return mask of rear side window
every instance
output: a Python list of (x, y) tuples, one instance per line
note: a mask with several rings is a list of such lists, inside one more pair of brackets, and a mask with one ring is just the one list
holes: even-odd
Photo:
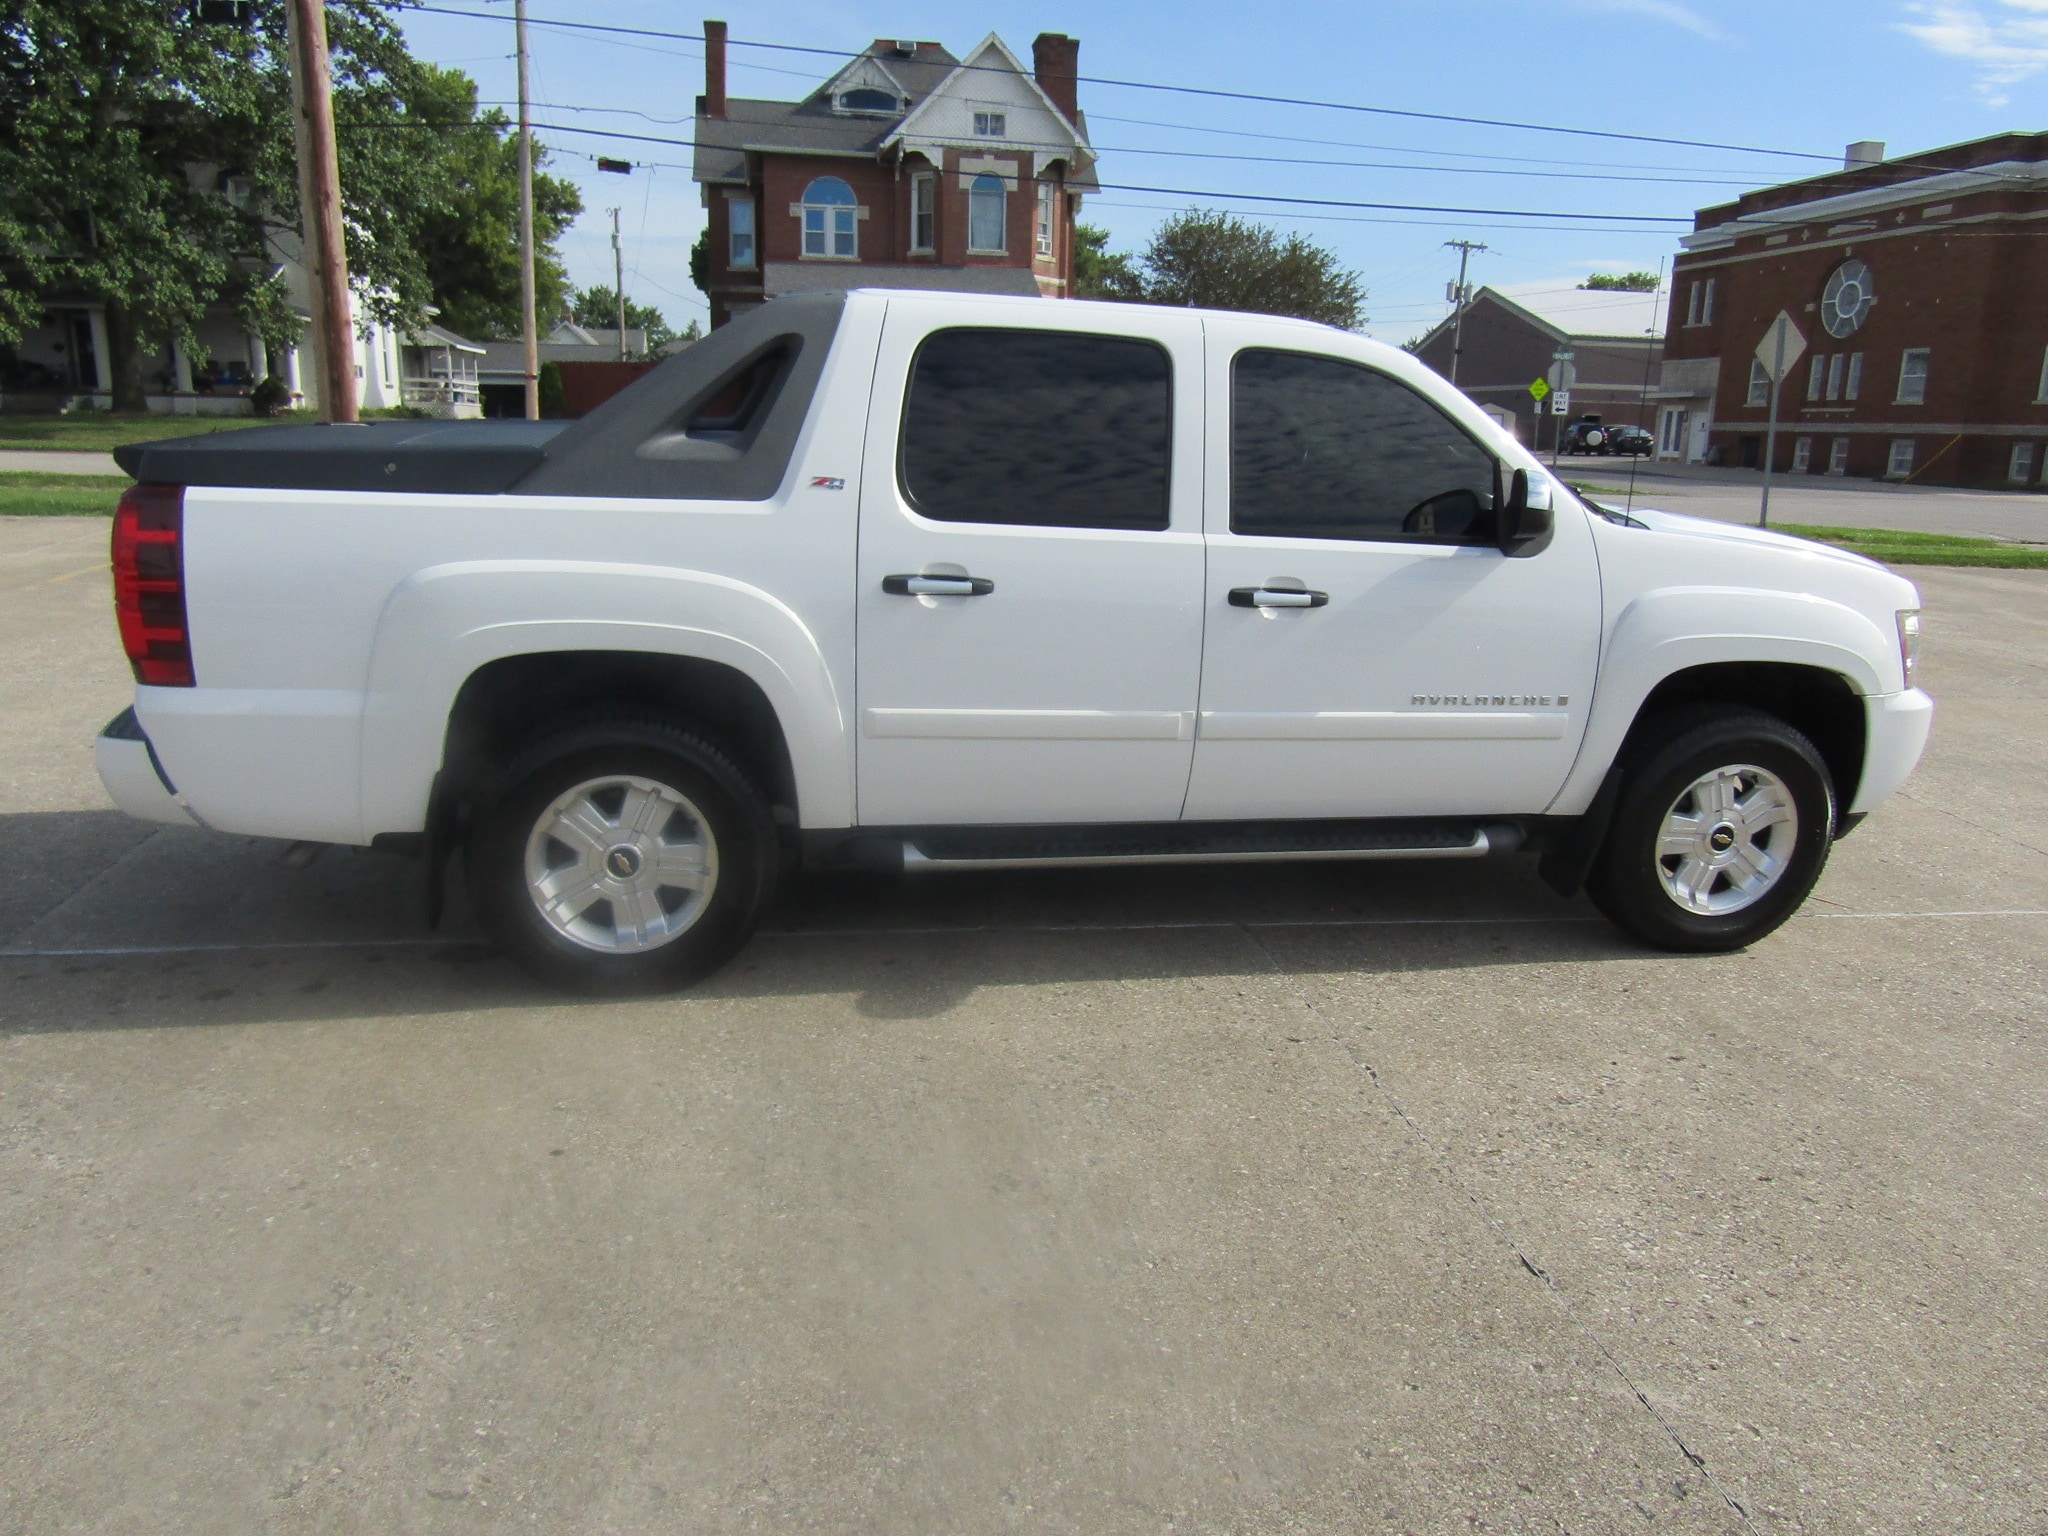
[(1492, 543), (1495, 538), (1497, 467), (1493, 457), (1420, 394), (1382, 373), (1337, 359), (1257, 348), (1239, 353), (1234, 364), (1230, 525), (1233, 532), (1327, 539), (1445, 543)]
[(1059, 332), (976, 328), (936, 331), (918, 349), (905, 402), (899, 468), (902, 492), (920, 514), (936, 521), (1163, 531), (1168, 526), (1171, 431), (1171, 362), (1164, 350), (1150, 341)]

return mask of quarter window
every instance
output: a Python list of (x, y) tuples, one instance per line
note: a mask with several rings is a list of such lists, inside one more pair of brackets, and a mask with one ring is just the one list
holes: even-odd
[(729, 266), (736, 269), (749, 269), (755, 266), (755, 235), (754, 204), (751, 198), (735, 198), (728, 201), (729, 234)]
[(837, 177), (820, 177), (809, 184), (804, 192), (800, 207), (803, 225), (803, 255), (808, 258), (830, 258), (851, 259), (857, 257), (857, 228), (859, 211), (854, 193), (847, 183)]
[(1407, 386), (1371, 369), (1331, 358), (1256, 348), (1239, 353), (1233, 371), (1230, 524), (1232, 532), (1306, 538), (1462, 544), (1493, 542), (1498, 471), (1494, 458), (1431, 403)]
[(1925, 404), (1931, 355), (1930, 349), (1911, 349), (1903, 351), (1896, 404)]
[(934, 175), (927, 173), (913, 176), (911, 186), (911, 230), (910, 249), (915, 252), (931, 252), (934, 248), (934, 196), (936, 179)]
[(1003, 253), (1006, 249), (1005, 187), (1002, 179), (996, 175), (984, 173), (975, 177), (969, 190), (969, 250), (978, 253)]
[(1163, 531), (1168, 525), (1171, 433), (1171, 363), (1163, 349), (1148, 340), (1047, 331), (964, 328), (935, 332), (918, 348), (904, 410), (899, 472), (903, 493), (917, 513), (939, 521)]

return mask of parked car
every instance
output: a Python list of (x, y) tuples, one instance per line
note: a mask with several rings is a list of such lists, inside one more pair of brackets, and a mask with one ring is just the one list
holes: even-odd
[(457, 850), (480, 917), (503, 949), (547, 981), (598, 991), (673, 985), (707, 973), (746, 940), (785, 873), (842, 865), (919, 872), (1313, 859), (1469, 859), (1530, 851), (1558, 891), (1580, 889), (1640, 940), (1675, 950), (1730, 950), (1770, 932), (1806, 899), (1836, 839), (1901, 785), (1923, 749), (1933, 704), (1913, 683), (1919, 600), (1910, 582), (1862, 557), (1772, 533), (1648, 511), (1631, 517), (1589, 505), (1427, 366), (1359, 335), (1278, 317), (966, 294), (860, 291), (781, 298), (714, 332), (581, 420), (274, 427), (132, 446), (112, 550), (119, 630), (140, 686), (96, 748), (108, 790), (131, 815), (234, 833), (409, 850), (434, 884)]
[(1609, 432), (1598, 415), (1587, 415), (1566, 425), (1557, 450), (1564, 455), (1608, 455), (1613, 451), (1609, 439)]
[(1653, 456), (1656, 450), (1656, 440), (1654, 434), (1642, 427), (1630, 424), (1622, 424), (1607, 429), (1608, 446), (1611, 453), (1618, 456)]

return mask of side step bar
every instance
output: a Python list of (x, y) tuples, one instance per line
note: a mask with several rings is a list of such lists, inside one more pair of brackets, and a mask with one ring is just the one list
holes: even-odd
[(1234, 822), (1031, 825), (907, 826), (846, 829), (804, 834), (804, 861), (812, 867), (860, 867), (879, 870), (962, 871), (1332, 860), (1469, 859), (1512, 852), (1524, 846), (1532, 831), (1521, 817), (1445, 819), (1409, 818)]
[(1469, 841), (1447, 844), (1374, 847), (1298, 848), (1251, 850), (1193, 849), (1169, 852), (1077, 854), (1004, 857), (932, 857), (908, 841), (903, 846), (904, 871), (974, 871), (1041, 868), (1072, 868), (1180, 864), (1267, 863), (1318, 860), (1458, 859), (1479, 858), (1520, 845), (1519, 834), (1504, 840), (1498, 827), (1473, 831)]

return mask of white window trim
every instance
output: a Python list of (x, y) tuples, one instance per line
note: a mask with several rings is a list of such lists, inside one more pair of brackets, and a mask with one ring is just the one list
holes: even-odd
[(1824, 397), (1827, 368), (1827, 359), (1824, 354), (1814, 353), (1810, 365), (1806, 396), (1808, 401), (1818, 401)]
[[(1925, 404), (1928, 380), (1931, 373), (1931, 348), (1912, 348), (1902, 350), (1898, 384), (1894, 404)], [(1906, 391), (1909, 376), (1918, 383), (1918, 396), (1909, 397)], [(1909, 374), (1909, 364), (1914, 358), (1922, 359), (1922, 367), (1917, 374)]]
[(1711, 325), (1713, 320), (1716, 280), (1710, 277), (1705, 280), (1700, 325)]
[(1762, 361), (1753, 358), (1751, 362), (1745, 403), (1746, 407), (1764, 407), (1770, 403), (1770, 383), (1768, 371)]
[[(806, 204), (798, 202), (789, 205), (789, 213), (799, 221), (799, 256), (801, 260), (859, 262), (859, 228), (869, 217), (870, 209), (865, 205), (827, 204)], [(813, 209), (827, 213), (850, 212), (854, 215), (853, 229), (854, 249), (852, 254), (814, 253), (807, 249), (806, 212)], [(833, 237), (832, 221), (828, 218), (825, 234), (828, 247)]]
[(2009, 483), (2024, 484), (2033, 478), (2035, 446), (2030, 440), (2013, 444), (2010, 451), (2007, 478)]
[(1041, 180), (1038, 184), (1036, 208), (1034, 216), (1034, 252), (1037, 257), (1051, 259), (1055, 256), (1057, 223), (1057, 189), (1051, 181)]
[(1001, 139), (1007, 138), (1007, 111), (979, 111), (972, 114), (973, 137)]
[(2048, 350), (2044, 350), (2041, 372), (2034, 403), (2048, 404)]
[[(1902, 479), (1910, 477), (1914, 470), (1917, 453), (1916, 439), (1891, 439), (1888, 445), (1885, 479)], [(1901, 464), (1901, 450), (1903, 450), (1903, 464)]]
[(1849, 353), (1842, 399), (1855, 402), (1859, 396), (1864, 357), (1862, 352)]
[[(936, 193), (938, 178), (936, 172), (922, 172), (912, 174), (910, 200), (910, 240), (907, 248), (913, 254), (933, 254), (936, 248)], [(919, 197), (922, 192), (928, 203), (923, 211), (927, 226), (923, 243), (919, 243)]]
[[(751, 196), (729, 195), (727, 199), (728, 213), (728, 240), (727, 265), (730, 270), (757, 270), (759, 263), (759, 222), (755, 215), (755, 202)], [(734, 221), (744, 209), (749, 228), (745, 231), (750, 254), (742, 261), (737, 254), (736, 243), (739, 232)]]
[(1807, 436), (1795, 437), (1791, 473), (1811, 473), (1812, 446), (1813, 439)]
[(1843, 436), (1831, 438), (1827, 474), (1838, 476), (1845, 475), (1850, 445), (1850, 438)]
[[(1700, 306), (1701, 284), (1696, 280), (1689, 284), (1686, 327), (1697, 327), (1700, 323)], [(2048, 360), (2044, 360), (2044, 378), (2048, 378)]]
[(967, 178), (968, 204), (968, 253), (976, 255), (1009, 255), (1007, 244), (1009, 208), (1008, 201), (1010, 193), (1015, 190), (1013, 184), (1006, 185), (1001, 195), (1001, 223), (1003, 244), (995, 247), (982, 246), (974, 244), (975, 232), (974, 201), (975, 193), (973, 183), (977, 178)]

